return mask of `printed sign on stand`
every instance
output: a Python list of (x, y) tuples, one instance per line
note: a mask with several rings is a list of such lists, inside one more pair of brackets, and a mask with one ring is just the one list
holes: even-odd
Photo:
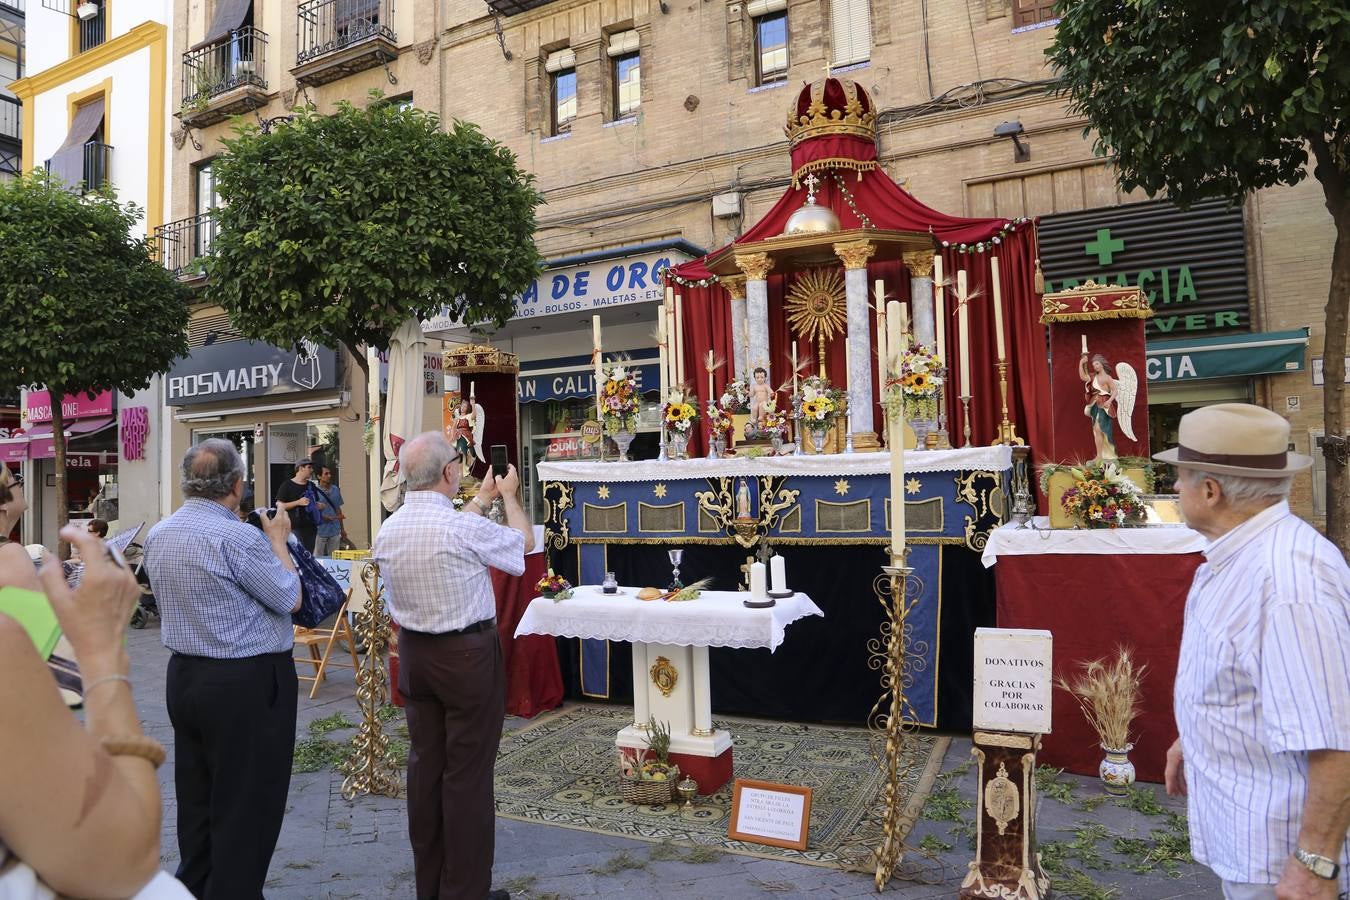
[(807, 787), (746, 779), (738, 779), (734, 782), (731, 816), (728, 833), (730, 839), (800, 850), (807, 848), (812, 789)]
[(975, 728), (1029, 734), (1046, 734), (1051, 732), (1052, 664), (1052, 633), (1046, 630), (978, 628), (975, 635), (974, 698), (973, 719)]

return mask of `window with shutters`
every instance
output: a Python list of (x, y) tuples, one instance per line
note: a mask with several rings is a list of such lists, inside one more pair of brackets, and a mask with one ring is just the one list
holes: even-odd
[(576, 53), (570, 48), (563, 48), (549, 53), (545, 59), (544, 67), (547, 78), (550, 122), (550, 134), (554, 136), (570, 133), (572, 123), (577, 114)]
[(611, 119), (615, 121), (636, 115), (641, 101), (641, 81), (639, 39), (637, 31), (629, 30), (609, 35), (607, 53), (611, 62)]
[(1018, 28), (1043, 24), (1051, 24), (1059, 20), (1054, 11), (1055, 0), (1012, 0), (1013, 6), (1013, 27)]
[(786, 0), (754, 0), (748, 5), (753, 25), (755, 70), (756, 84), (763, 85), (786, 80), (789, 64)]
[(870, 0), (831, 0), (831, 21), (832, 53), (831, 66), (838, 67), (864, 62), (870, 60), (871, 40)]

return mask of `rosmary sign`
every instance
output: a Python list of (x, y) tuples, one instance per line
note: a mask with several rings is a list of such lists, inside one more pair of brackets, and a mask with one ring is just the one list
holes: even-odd
[(285, 349), (258, 342), (234, 341), (195, 348), (188, 357), (175, 363), (165, 379), (165, 404), (171, 406), (183, 406), (234, 399), (251, 398), (331, 389), (336, 386), (336, 354), (332, 349), (315, 346), (307, 341), (302, 349)]

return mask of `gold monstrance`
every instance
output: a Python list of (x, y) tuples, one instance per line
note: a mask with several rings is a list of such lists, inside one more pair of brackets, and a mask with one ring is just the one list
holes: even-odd
[(785, 307), (789, 326), (794, 333), (805, 339), (816, 343), (818, 354), (818, 372), (823, 378), (826, 374), (825, 363), (826, 341), (843, 332), (846, 324), (846, 311), (845, 294), (842, 276), (837, 269), (811, 269), (797, 278), (787, 293)]

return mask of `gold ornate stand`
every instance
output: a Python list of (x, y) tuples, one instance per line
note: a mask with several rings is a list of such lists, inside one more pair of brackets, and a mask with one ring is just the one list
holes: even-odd
[(391, 619), (384, 605), (383, 590), (377, 563), (368, 562), (362, 567), (361, 578), (367, 592), (366, 607), (357, 614), (357, 632), (367, 648), (356, 673), (357, 699), (363, 716), (358, 732), (352, 739), (352, 751), (341, 767), (345, 776), (341, 789), (342, 796), (349, 801), (361, 793), (397, 797), (401, 792), (401, 772), (389, 747), (389, 737), (383, 733), (378, 711), (389, 699), (386, 671), (387, 653), (392, 634)]
[(1002, 408), (1001, 421), (998, 427), (998, 432), (994, 443), (1015, 446), (1023, 446), (1024, 442), (1016, 433), (1014, 424), (1009, 420), (1008, 411), (1008, 382), (1007, 378), (1008, 364), (1005, 360), (1001, 360), (996, 363), (999, 378)]
[(910, 637), (906, 619), (922, 595), (923, 586), (905, 560), (894, 558), (874, 582), (874, 592), (886, 615), (881, 626), (881, 636), (868, 641), (869, 667), (881, 672), (882, 695), (868, 716), (869, 742), (872, 756), (882, 771), (882, 786), (877, 802), (883, 832), (881, 843), (874, 851), (876, 889), (881, 892), (891, 879), (904, 848), (904, 837), (913, 821), (913, 812), (909, 809), (910, 789), (907, 775), (913, 764), (913, 734), (917, 729), (915, 712), (906, 695), (911, 675), (907, 654)]

